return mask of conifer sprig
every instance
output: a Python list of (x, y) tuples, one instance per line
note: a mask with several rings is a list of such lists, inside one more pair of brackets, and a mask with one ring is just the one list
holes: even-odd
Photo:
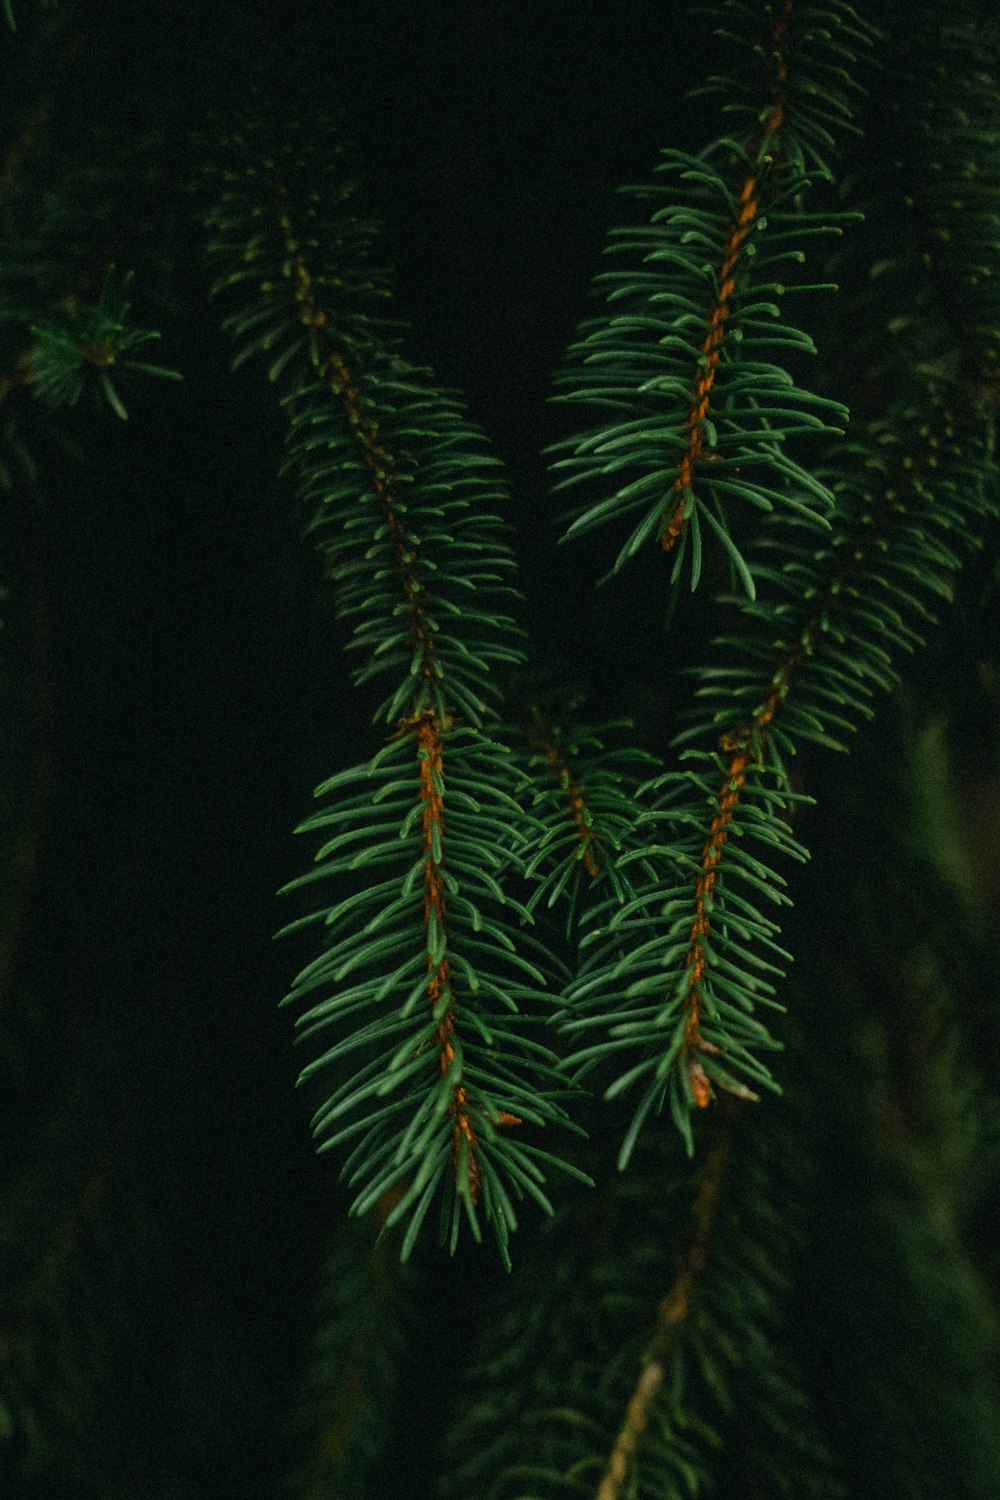
[[(948, 599), (967, 544), (978, 545), (997, 512), (993, 452), (996, 297), (980, 268), (986, 224), (1000, 223), (995, 171), (981, 158), (985, 136), (969, 107), (966, 130), (945, 130), (939, 183), (925, 199), (910, 198), (914, 233), (890, 261), (877, 261), (868, 293), (854, 310), (859, 325), (880, 333), (876, 375), (890, 412), (829, 452), (821, 476), (835, 502), (825, 538), (807, 515), (788, 511), (768, 516), (748, 554), (760, 586), (756, 599), (730, 599), (737, 623), (717, 640), (715, 660), (697, 669), (697, 705), (676, 741), (688, 765), (649, 785), (643, 822), (674, 864), (673, 874), (639, 884), (635, 901), (619, 910), (607, 902), (584, 941), (585, 962), (569, 990), (568, 1027), (578, 1046), (577, 1067), (586, 1074), (606, 1060), (630, 1064), (608, 1088), (612, 1096), (638, 1084), (643, 1090), (621, 1153), (626, 1162), (643, 1118), (667, 1102), (691, 1149), (690, 1109), (708, 1103), (716, 1086), (744, 1095), (773, 1081), (756, 1054), (774, 1044), (755, 1011), (779, 1003), (777, 988), (790, 956), (778, 944), (777, 910), (788, 900), (775, 860), (806, 857), (787, 825), (795, 803), (787, 760), (803, 745), (844, 750), (860, 723), (873, 717), (875, 694), (896, 685), (898, 654), (920, 645), (938, 603)], [(968, 248), (955, 241), (939, 217), (941, 206), (962, 206), (969, 182), (979, 211)], [(628, 943), (639, 929), (654, 931), (646, 945)]]
[(675, 1278), (657, 1309), (652, 1339), (645, 1353), (641, 1372), (626, 1408), (624, 1420), (614, 1442), (596, 1494), (596, 1500), (621, 1500), (633, 1475), (640, 1446), (649, 1424), (653, 1405), (661, 1388), (671, 1375), (680, 1342), (707, 1265), (732, 1148), (730, 1129), (719, 1129), (707, 1155), (691, 1212), (691, 1227), (688, 1239), (679, 1256)]
[(791, 956), (779, 944), (775, 909), (789, 900), (772, 858), (806, 858), (786, 822), (800, 797), (791, 788), (786, 759), (802, 744), (844, 750), (844, 738), (873, 713), (872, 699), (897, 681), (893, 653), (919, 644), (936, 600), (947, 599), (962, 557), (956, 541), (975, 544), (996, 512), (991, 427), (980, 419), (959, 425), (945, 411), (938, 434), (923, 424), (904, 442), (901, 419), (849, 448), (853, 471), (834, 481), (837, 526), (829, 543), (817, 544), (813, 528), (797, 518), (777, 517), (763, 531), (754, 554), (762, 595), (741, 605), (739, 629), (718, 639), (723, 664), (703, 668), (694, 722), (679, 735), (680, 742), (715, 740), (719, 749), (687, 748), (681, 754), (689, 764), (650, 783), (640, 821), (673, 861), (673, 879), (647, 880), (630, 904), (604, 903), (582, 945), (587, 956), (568, 990), (567, 1029), (577, 1040), (600, 1036), (574, 1053), (577, 1073), (636, 1058), (607, 1090), (611, 1098), (638, 1084), (643, 1088), (620, 1158), (625, 1164), (646, 1115), (667, 1103), (691, 1150), (690, 1108), (707, 1106), (716, 1086), (744, 1097), (774, 1082), (757, 1053), (776, 1044), (754, 1012), (778, 1004), (776, 987)]
[(119, 418), (127, 419), (127, 412), (111, 374), (121, 371), (132, 371), (177, 380), (181, 378), (180, 372), (135, 357), (135, 350), (160, 338), (159, 331), (129, 327), (132, 272), (119, 275), (113, 265), (107, 269), (96, 302), (88, 306), (73, 298), (33, 328), (34, 343), (27, 352), (23, 383), (29, 384), (40, 401), (53, 410), (75, 405), (91, 383)]
[[(671, 177), (666, 185), (629, 189), (642, 196), (668, 199), (646, 226), (613, 232), (610, 249), (638, 259), (638, 265), (601, 274), (594, 285), (605, 293), (609, 311), (584, 326), (558, 382), (562, 398), (610, 413), (581, 436), (558, 442), (553, 451), (571, 451), (552, 466), (565, 474), (556, 489), (583, 482), (617, 486), (610, 495), (580, 508), (566, 536), (639, 517), (617, 552), (615, 572), (654, 536), (675, 556), (671, 580), (677, 583), (688, 550), (691, 587), (700, 580), (703, 540), (717, 539), (750, 598), (755, 585), (729, 520), (733, 502), (767, 512), (776, 506), (796, 508), (822, 526), (833, 503), (829, 492), (785, 447), (789, 439), (840, 427), (847, 415), (841, 403), (805, 390), (772, 356), (773, 349), (815, 353), (810, 337), (781, 318), (787, 292), (822, 290), (786, 282), (790, 268), (806, 259), (802, 245), (813, 236), (841, 232), (847, 215), (805, 213), (804, 195), (817, 178), (831, 176), (826, 159), (851, 122), (859, 85), (844, 64), (854, 67), (871, 36), (848, 5), (784, 4), (768, 13), (769, 37), (758, 40), (761, 17), (756, 7), (734, 0), (726, 17), (739, 27), (740, 74), (712, 81), (746, 125), (736, 139), (729, 133), (696, 154), (665, 150), (660, 169)], [(755, 43), (758, 68), (746, 71), (744, 55)], [(743, 80), (751, 72), (750, 96)]]
[(381, 314), (386, 278), (369, 270), (372, 226), (353, 213), (333, 130), (285, 131), (281, 147), (258, 119), (228, 143), (235, 159), (210, 218), (218, 292), (238, 285), (249, 298), (225, 323), (239, 342), (237, 362), (265, 352), (289, 420), (289, 465), (361, 659), (355, 680), (389, 679), (389, 692), (374, 716), (394, 726), (390, 740), (367, 764), (335, 774), (318, 791), (335, 802), (302, 826), (329, 834), (313, 871), (287, 887), (296, 891), (321, 877), (334, 883), (333, 901), (291, 927), (322, 919), (326, 948), (297, 978), (289, 999), (309, 1002), (300, 1022), (308, 1036), (332, 1028), (333, 1038), (302, 1076), (333, 1075), (329, 1093), (313, 1122), (324, 1148), (351, 1145), (344, 1168), (361, 1214), (398, 1189), (387, 1226), (407, 1219), (406, 1256), (432, 1204), (439, 1198), (442, 1236), (454, 1248), (463, 1216), (478, 1237), (480, 1209), (491, 1223), (505, 1259), (518, 1201), (527, 1196), (550, 1208), (542, 1183), (553, 1158), (529, 1138), (539, 1126), (567, 1123), (549, 1050), (529, 1032), (552, 965), (522, 926), (532, 917), (501, 885), (533, 829), (508, 752), (482, 726), (495, 716), (493, 674), (521, 660), (519, 632), (507, 610), (512, 559), (498, 514), (505, 488), (458, 401), (407, 360)]
[(575, 933), (581, 911), (610, 890), (623, 902), (633, 889), (621, 861), (635, 827), (635, 795), (640, 785), (660, 767), (654, 756), (633, 744), (621, 744), (623, 734), (635, 732), (630, 720), (591, 724), (581, 714), (581, 695), (548, 692), (540, 696), (526, 712), (514, 745), (526, 750), (526, 771), (532, 786), (532, 809), (539, 828), (526, 855), (525, 875), (533, 884), (526, 906), (535, 914), (565, 901), (567, 933)]

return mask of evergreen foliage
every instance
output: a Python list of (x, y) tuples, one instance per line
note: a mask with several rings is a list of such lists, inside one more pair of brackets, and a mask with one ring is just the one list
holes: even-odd
[[(735, 0), (659, 18), (631, 61), (657, 69), (648, 119), (661, 154), (649, 178), (630, 185), (584, 320), (544, 357), (552, 417), (531, 417), (531, 371), (549, 331), (525, 313), (518, 362), (497, 355), (498, 451), (473, 369), (468, 399), (433, 372), (463, 364), (433, 325), (460, 306), (454, 261), (428, 307), (413, 292), (439, 180), (486, 226), (513, 214), (468, 146), (418, 145), (419, 194), (405, 169), (411, 26), (478, 62), (461, 75), (476, 116), (493, 77), (550, 81), (546, 47), (522, 49), (509, 14), (490, 31), (383, 3), (361, 18), (335, 7), (167, 6), (144, 17), (88, 0), (5, 8), (9, 111), (0, 160), (0, 572), (3, 578), (0, 923), (0, 1267), (0, 1489), (23, 1498), (197, 1500), (221, 1494), (703, 1500), (710, 1496), (988, 1500), (1000, 1491), (1000, 1183), (996, 918), (1000, 907), (995, 423), (1000, 355), (1000, 28), (975, 5), (854, 8), (843, 0)], [(580, 27), (607, 42), (639, 19), (599, 8)], [(603, 208), (593, 192), (580, 221), (599, 239)], [(298, 1094), (287, 1086), (292, 1037), (302, 1044)]]
[[(495, 511), (505, 500), (491, 459), (454, 398), (435, 389), (427, 372), (411, 366), (378, 326), (377, 286), (365, 273), (367, 227), (351, 215), (335, 175), (337, 154), (313, 121), (307, 144), (290, 135), (278, 151), (274, 129), (253, 122), (226, 146), (237, 156), (211, 218), (210, 255), (223, 269), (215, 290), (238, 284), (253, 293), (249, 311), (228, 316), (225, 327), (239, 340), (235, 364), (264, 351), (290, 422), (289, 463), (362, 662), (356, 683), (389, 676), (391, 691), (374, 716), (394, 726), (394, 735), (365, 766), (333, 775), (316, 790), (334, 803), (301, 826), (327, 834), (311, 873), (286, 889), (368, 868), (379, 878), (315, 913), (330, 934), (324, 953), (300, 972), (289, 999), (310, 1001), (301, 1018), (308, 1036), (335, 1026), (341, 1035), (301, 1077), (360, 1052), (360, 1065), (338, 1081), (313, 1120), (324, 1147), (353, 1143), (344, 1173), (359, 1190), (353, 1210), (364, 1214), (401, 1182), (406, 1187), (387, 1217), (387, 1227), (409, 1215), (404, 1256), (443, 1186), (442, 1226), (453, 1247), (464, 1215), (478, 1238), (480, 1202), (505, 1256), (508, 1234), (517, 1224), (514, 1202), (528, 1194), (550, 1209), (542, 1185), (551, 1154), (511, 1133), (514, 1127), (565, 1123), (551, 1052), (525, 1030), (533, 1008), (541, 1009), (546, 978), (518, 925), (532, 916), (496, 879), (518, 862), (528, 820), (505, 747), (483, 732), (494, 674), (522, 660), (516, 628), (506, 609), (512, 558)], [(329, 208), (308, 184), (334, 178)]]

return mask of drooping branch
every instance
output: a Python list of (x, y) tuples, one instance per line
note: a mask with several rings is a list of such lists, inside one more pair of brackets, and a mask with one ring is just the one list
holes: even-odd
[[(693, 1073), (692, 1088), (697, 1104), (707, 1104), (712, 1092), (698, 1077), (703, 984), (709, 967), (715, 894), (732, 824), (746, 789), (766, 771), (784, 779), (780, 754), (802, 740), (837, 745), (822, 725), (828, 720), (839, 730), (856, 728), (856, 717), (869, 717), (872, 684), (886, 689), (895, 679), (887, 646), (911, 649), (921, 640), (919, 629), (928, 613), (921, 594), (948, 596), (950, 575), (961, 565), (950, 539), (971, 521), (970, 539), (978, 541), (976, 526), (996, 504), (990, 499), (992, 460), (981, 448), (981, 428), (994, 403), (993, 385), (986, 380), (984, 357), (973, 355), (978, 342), (966, 331), (960, 338), (966, 369), (950, 405), (939, 410), (935, 427), (925, 421), (909, 440), (897, 436), (886, 452), (887, 434), (872, 427), (861, 476), (841, 486), (842, 517), (832, 544), (799, 563), (795, 575), (772, 572), (788, 602), (775, 611), (785, 643), (762, 679), (767, 687), (745, 717), (734, 719), (725, 684), (738, 680), (723, 671), (710, 678), (704, 695), (717, 704), (713, 723), (724, 727), (717, 743), (726, 765), (710, 818), (694, 888), (684, 1005), (689, 1020), (684, 1049)], [(742, 679), (735, 695), (749, 706), (750, 684)], [(871, 625), (881, 617), (882, 637), (871, 638)]]
[[(337, 344), (301, 247), (301, 236), (291, 219), (287, 186), (275, 174), (273, 180), (279, 206), (278, 217), (286, 254), (284, 273), (292, 282), (301, 323), (309, 330), (314, 362), (335, 403), (339, 406), (379, 507), (404, 602), (408, 645), (413, 657), (410, 674), (416, 685), (439, 688), (443, 673), (436, 654), (434, 635), (427, 611), (419, 544), (403, 515), (393, 463), (383, 447), (378, 423), (362, 394), (362, 382)], [(456, 1012), (452, 1002), (452, 975), (448, 956), (445, 860), (444, 743), (452, 718), (444, 722), (434, 708), (423, 706), (400, 718), (397, 733), (413, 737), (418, 765), (423, 871), (423, 920), (426, 939), (427, 997), (436, 1025), (435, 1038), (442, 1078), (455, 1071)], [(467, 1087), (457, 1080), (452, 1087), (449, 1108), (453, 1135), (452, 1168), (463, 1176), (471, 1204), (478, 1202), (480, 1174), (476, 1156), (476, 1137)], [(507, 1113), (508, 1122), (518, 1118)]]
[(510, 1127), (567, 1124), (551, 1050), (533, 1037), (525, 1010), (543, 1002), (559, 964), (529, 933), (533, 914), (503, 887), (538, 828), (523, 795), (525, 779), (505, 746), (484, 732), (499, 697), (498, 670), (521, 663), (520, 629), (505, 609), (514, 559), (498, 512), (507, 491), (459, 401), (406, 358), (397, 329), (382, 316), (386, 279), (369, 265), (373, 227), (352, 210), (353, 187), (333, 173), (340, 147), (336, 124), (309, 108), (303, 126), (273, 130), (260, 114), (242, 121), (224, 144), (237, 155), (233, 170), (206, 168), (216, 179), (207, 219), (218, 293), (239, 286), (248, 295), (224, 325), (240, 340), (235, 364), (264, 351), (288, 419), (289, 464), (342, 619), (350, 620), (356, 682), (391, 678), (391, 689), (373, 717), (391, 725), (389, 740), (364, 764), (333, 774), (316, 792), (336, 798), (301, 827), (326, 832), (313, 869), (285, 890), (332, 878), (351, 889), (283, 930), (323, 921), (324, 949), (296, 978), (288, 1000), (306, 999), (303, 1037), (333, 1029), (333, 1038), (299, 1078), (333, 1074), (312, 1126), (324, 1150), (349, 1143), (344, 1176), (358, 1190), (351, 1211), (366, 1214), (398, 1187), (389, 1224), (408, 1223), (400, 1252), (407, 1257), (437, 1194), (442, 1194), (442, 1233), (454, 1249), (463, 1219), (479, 1238), (478, 1209), (491, 1224), (506, 1262), (517, 1202), (530, 1195), (549, 1208), (541, 1185), (551, 1164), (574, 1170)]
[(696, 152), (664, 150), (659, 168), (669, 179), (630, 189), (660, 203), (645, 224), (613, 231), (609, 249), (626, 257), (625, 265), (596, 277), (607, 307), (585, 325), (570, 352), (571, 367), (556, 377), (566, 401), (589, 404), (596, 416), (586, 431), (553, 446), (571, 452), (552, 466), (569, 472), (556, 489), (591, 481), (605, 489), (601, 497), (580, 507), (566, 532), (567, 539), (613, 521), (630, 526), (613, 565), (615, 573), (654, 536), (673, 557), (670, 586), (675, 587), (687, 560), (692, 589), (700, 582), (705, 539), (715, 537), (749, 598), (754, 598), (755, 582), (733, 532), (734, 505), (764, 512), (787, 507), (823, 525), (834, 506), (823, 479), (791, 455), (789, 439), (842, 430), (847, 414), (842, 403), (807, 389), (775, 358), (781, 348), (815, 355), (812, 337), (786, 320), (785, 295), (833, 289), (827, 282), (805, 287), (788, 264), (801, 265), (814, 236), (839, 235), (855, 214), (807, 211), (809, 190), (832, 175), (828, 160), (853, 131), (856, 99), (863, 91), (861, 62), (874, 37), (848, 4), (785, 0), (769, 14), (769, 33), (762, 45), (760, 9), (740, 0), (729, 0), (719, 8), (728, 41), (739, 40), (765, 61), (765, 69), (743, 69), (711, 81), (742, 120)]
[[(940, 434), (927, 437), (922, 453), (905, 456), (879, 502), (864, 518), (856, 531), (846, 530), (830, 550), (825, 564), (826, 584), (809, 603), (805, 620), (786, 632), (795, 644), (783, 650), (773, 664), (768, 689), (748, 719), (730, 726), (719, 737), (719, 751), (728, 761), (711, 816), (694, 886), (689, 948), (685, 960), (687, 975), (683, 1004), (687, 1019), (683, 1049), (694, 1102), (701, 1108), (711, 1102), (712, 1088), (698, 1054), (719, 1052), (701, 1036), (702, 991), (711, 962), (712, 913), (730, 831), (745, 786), (765, 765), (768, 737), (785, 704), (798, 674), (811, 662), (825, 634), (835, 627), (838, 607), (852, 600), (855, 582), (861, 579), (875, 549), (890, 543), (893, 520), (905, 519), (921, 480), (936, 466), (942, 446), (955, 441), (956, 420), (946, 413)], [(755, 1098), (747, 1089), (742, 1097)]]

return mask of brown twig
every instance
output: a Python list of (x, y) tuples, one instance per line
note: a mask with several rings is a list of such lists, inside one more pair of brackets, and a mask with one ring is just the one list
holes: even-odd
[(722, 1191), (731, 1155), (733, 1126), (731, 1117), (719, 1123), (707, 1156), (691, 1215), (691, 1233), (679, 1257), (675, 1279), (657, 1311), (654, 1332), (640, 1376), (628, 1403), (625, 1414), (594, 1500), (620, 1500), (635, 1463), (641, 1441), (649, 1423), (653, 1404), (667, 1376), (707, 1264)]

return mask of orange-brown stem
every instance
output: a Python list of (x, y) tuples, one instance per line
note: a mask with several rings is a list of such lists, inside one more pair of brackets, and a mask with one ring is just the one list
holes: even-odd
[(707, 960), (705, 944), (711, 930), (711, 917), (719, 866), (728, 837), (728, 829), (736, 810), (751, 760), (750, 745), (740, 737), (730, 740), (724, 738), (723, 747), (731, 757), (703, 849), (695, 885), (695, 910), (690, 929), (686, 960), (688, 979), (684, 1002), (686, 1013), (685, 1038), (682, 1050), (686, 1062), (688, 1078), (695, 1105), (706, 1107), (712, 1096), (711, 1085), (698, 1054), (711, 1050), (701, 1035), (702, 988)]
[[(435, 715), (429, 711), (418, 720), (416, 737), (419, 754), (422, 839), (424, 862), (424, 928), (444, 932), (446, 924), (445, 886), (439, 857), (444, 841), (444, 810), (441, 792), (443, 766), (441, 730)], [(427, 991), (432, 1010), (437, 1013), (443, 999), (446, 1005), (435, 1032), (441, 1073), (446, 1076), (455, 1062), (454, 1034), (455, 1016), (450, 1004), (451, 986), (447, 953), (438, 961), (428, 951), (427, 962), (429, 977)], [(467, 1165), (467, 1185), (471, 1202), (478, 1201), (479, 1172), (476, 1156), (476, 1137), (471, 1118), (467, 1090), (462, 1083), (453, 1088), (449, 1109), (452, 1121), (454, 1164), (457, 1170), (464, 1142)]]
[(434, 639), (424, 604), (418, 545), (398, 506), (396, 493), (398, 482), (381, 441), (378, 423), (362, 400), (357, 377), (329, 334), (327, 315), (319, 300), (287, 207), (287, 189), (278, 179), (274, 182), (280, 205), (278, 215), (288, 259), (288, 272), (294, 284), (294, 294), (302, 324), (312, 330), (320, 350), (319, 369), (348, 422), (374, 492), (382, 510), (407, 606), (409, 644), (423, 658), (419, 676), (426, 681), (434, 677)]
[(786, 0), (772, 34), (772, 50), (777, 60), (774, 102), (754, 142), (748, 147), (747, 156), (755, 164), (747, 173), (737, 194), (738, 214), (728, 233), (716, 278), (717, 288), (707, 314), (707, 326), (700, 352), (685, 428), (685, 445), (671, 489), (671, 496), (661, 515), (660, 538), (664, 552), (673, 549), (689, 524), (685, 509), (686, 494), (693, 488), (696, 468), (706, 457), (704, 424), (709, 411), (736, 282), (736, 268), (760, 208), (762, 171), (765, 146), (784, 124), (787, 69), (785, 54), (788, 24), (793, 0)]
[[(899, 483), (891, 488), (860, 534), (843, 538), (836, 553), (847, 554), (795, 642), (777, 661), (767, 695), (747, 723), (720, 738), (720, 750), (730, 758), (716, 802), (696, 877), (689, 947), (686, 956), (688, 981), (683, 1004), (687, 1014), (683, 1050), (693, 1097), (699, 1108), (707, 1105), (712, 1097), (711, 1084), (698, 1055), (716, 1050), (700, 1036), (702, 989), (707, 961), (706, 944), (711, 928), (711, 913), (720, 864), (728, 834), (750, 768), (760, 759), (770, 726), (787, 695), (796, 672), (811, 653), (829, 618), (893, 515), (905, 504), (905, 496), (925, 469), (933, 465), (940, 440), (932, 438), (925, 453), (902, 472)], [(950, 416), (945, 418), (944, 435), (951, 436), (956, 424)]]
[[(360, 395), (359, 381), (329, 334), (327, 314), (320, 303), (287, 207), (287, 188), (275, 179), (279, 203), (279, 217), (301, 322), (312, 331), (320, 354), (319, 368), (348, 422), (383, 515), (407, 607), (409, 644), (421, 657), (420, 678), (427, 680), (435, 676), (433, 634), (424, 604), (418, 544), (405, 521), (396, 499), (397, 481), (381, 441), (378, 424)], [(444, 844), (443, 771), (443, 737), (445, 728), (436, 712), (428, 708), (400, 722), (400, 732), (414, 734), (419, 761), (422, 845), (424, 866), (424, 922), (427, 933), (433, 924), (439, 934), (445, 932), (447, 916), (442, 858)], [(434, 1032), (441, 1073), (446, 1076), (455, 1062), (455, 1013), (450, 1003), (451, 985), (447, 954), (437, 961), (428, 948), (428, 1000), (435, 1015), (444, 999), (447, 1003)], [(473, 1204), (478, 1200), (479, 1180), (475, 1134), (466, 1086), (455, 1084), (449, 1108), (453, 1135), (453, 1160), (456, 1172), (465, 1146), (467, 1191)]]

